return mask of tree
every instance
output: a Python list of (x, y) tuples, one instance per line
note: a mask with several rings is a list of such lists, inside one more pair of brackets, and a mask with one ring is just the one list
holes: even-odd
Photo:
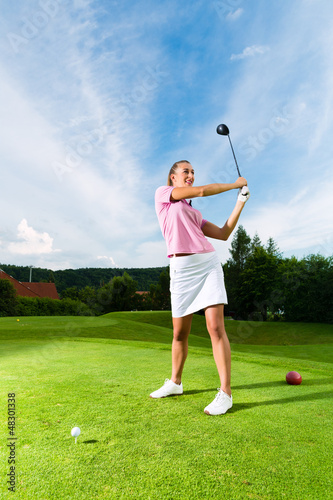
[(137, 289), (137, 282), (135, 281), (125, 272), (122, 277), (118, 276), (114, 277), (110, 282), (99, 289), (97, 293), (97, 302), (102, 314), (105, 314), (114, 311), (125, 311), (133, 309), (134, 295)]
[(269, 313), (275, 314), (279, 311), (282, 305), (282, 298), (283, 292), (281, 288), (280, 273), (279, 271), (280, 259), (277, 257), (268, 253), (266, 249), (261, 246), (256, 246), (248, 258), (240, 277), (242, 285), (239, 289), (238, 298), (243, 318), (250, 319), (258, 319), (266, 321)]
[(232, 313), (236, 319), (254, 319), (267, 320), (270, 313), (276, 318), (280, 315), (283, 302), (283, 294), (284, 290), (281, 281), (280, 265), (282, 261), (281, 254), (273, 238), (269, 238), (266, 247), (262, 244), (258, 234), (256, 232), (252, 240), (241, 225), (234, 236), (230, 251), (232, 258), (228, 260), (224, 268), (228, 302), (225, 314)]
[(51, 283), (55, 283), (55, 279), (54, 274), (52, 270), (49, 271), (48, 282)]
[(231, 258), (226, 263), (223, 268), (224, 272), (228, 300), (228, 304), (225, 309), (227, 315), (230, 314), (237, 318), (242, 318), (242, 307), (239, 300), (239, 290), (242, 285), (241, 274), (245, 266), (246, 261), (251, 252), (251, 238), (246, 232), (244, 228), (240, 225), (235, 233), (232, 241), (230, 250)]
[(90, 286), (86, 286), (85, 288), (81, 289), (78, 293), (78, 299), (81, 301), (97, 314), (99, 313), (99, 309), (97, 306), (97, 294), (95, 288)]
[(170, 310), (171, 308), (170, 285), (170, 281), (169, 268), (165, 269), (160, 275), (159, 280), (157, 285), (150, 285), (150, 293), (152, 308), (156, 310)]
[(79, 292), (77, 287), (75, 286), (65, 289), (61, 294), (61, 297), (62, 299), (67, 298), (73, 299), (74, 300), (79, 298)]
[(114, 310), (118, 311), (122, 311), (131, 310), (133, 302), (133, 297), (137, 289), (137, 282), (132, 279), (126, 271), (122, 277), (114, 277), (111, 283), (112, 284), (113, 304)]
[(287, 321), (319, 322), (333, 323), (333, 257), (326, 258), (318, 254), (308, 256), (299, 261), (294, 257), (289, 259), (285, 259), (282, 265), (282, 281), (285, 296), (284, 307), (285, 317)]
[(262, 245), (261, 241), (257, 232), (256, 232), (251, 242), (251, 253), (254, 252), (255, 248), (262, 247)]
[(11, 316), (15, 315), (16, 299), (16, 292), (14, 287), (12, 283), (7, 279), (0, 279), (0, 316)]
[(271, 236), (268, 240), (266, 245), (265, 248), (268, 254), (278, 257), (280, 260), (282, 257), (282, 255), (276, 243), (272, 237)]
[(251, 251), (251, 238), (246, 232), (242, 225), (240, 225), (235, 233), (231, 244), (231, 248), (229, 251), (231, 255), (232, 259), (231, 260), (238, 270), (241, 271), (244, 267), (246, 260), (249, 255)]

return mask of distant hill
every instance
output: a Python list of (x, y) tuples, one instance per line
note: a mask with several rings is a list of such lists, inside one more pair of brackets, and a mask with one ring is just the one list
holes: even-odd
[[(70, 287), (77, 287), (79, 290), (87, 286), (98, 287), (108, 282), (115, 276), (122, 276), (125, 271), (137, 282), (139, 291), (149, 291), (151, 284), (157, 284), (161, 273), (167, 267), (147, 268), (85, 268), (54, 271), (37, 267), (33, 267), (32, 272), (32, 282), (54, 282), (59, 293)], [(0, 268), (17, 280), (24, 282), (29, 281), (30, 269), (28, 266), (20, 266), (0, 264)]]

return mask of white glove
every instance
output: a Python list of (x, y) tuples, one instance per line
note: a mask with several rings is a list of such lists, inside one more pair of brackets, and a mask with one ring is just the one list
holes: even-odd
[(250, 196), (250, 192), (248, 186), (243, 186), (243, 187), (239, 189), (239, 191), (237, 199), (239, 201), (241, 201), (245, 203), (249, 198)]

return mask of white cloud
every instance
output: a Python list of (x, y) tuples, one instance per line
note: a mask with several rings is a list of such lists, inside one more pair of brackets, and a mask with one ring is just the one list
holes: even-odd
[(227, 14), (226, 19), (230, 21), (234, 21), (238, 19), (243, 14), (244, 10), (241, 8), (239, 8), (234, 11)]
[(34, 255), (49, 254), (54, 252), (58, 252), (62, 251), (53, 249), (53, 238), (46, 232), (40, 233), (35, 230), (31, 227), (29, 227), (26, 219), (22, 219), (17, 228), (18, 229), (17, 238), (24, 241), (15, 242), (9, 243), (8, 248), (9, 252), (16, 254), (26, 255), (30, 254)]
[[(309, 249), (313, 248), (314, 253), (320, 247), (323, 254), (327, 256), (333, 254), (333, 244), (332, 240), (333, 228), (332, 210), (333, 204), (329, 194), (333, 189), (333, 183), (330, 179), (323, 182), (319, 182), (311, 187), (300, 188), (288, 202), (273, 201), (261, 208), (251, 210), (250, 215), (244, 214), (244, 228), (253, 237), (256, 231), (264, 244), (272, 236), (282, 251), (289, 253), (302, 254), (312, 253)], [(273, 197), (279, 197), (278, 190)], [(251, 198), (248, 203), (251, 204)]]
[(137, 267), (163, 267), (169, 265), (169, 259), (167, 256), (167, 249), (165, 241), (162, 238), (158, 241), (147, 241), (143, 243), (138, 245), (135, 251), (135, 260)]
[(241, 54), (232, 54), (230, 58), (232, 60), (238, 60), (246, 58), (256, 56), (254, 55), (258, 54), (262, 55), (270, 50), (268, 46), (256, 45), (252, 45), (254, 46), (246, 47)]
[(109, 267), (110, 265), (113, 267), (120, 267), (118, 266), (117, 266), (113, 258), (114, 257), (102, 256), (97, 256), (97, 260), (99, 261), (99, 267)]

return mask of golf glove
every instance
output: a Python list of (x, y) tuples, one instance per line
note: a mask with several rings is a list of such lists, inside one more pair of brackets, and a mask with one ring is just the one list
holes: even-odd
[(239, 191), (237, 199), (239, 201), (241, 201), (245, 203), (249, 198), (250, 196), (250, 192), (248, 186), (243, 186), (243, 187), (239, 189)]

